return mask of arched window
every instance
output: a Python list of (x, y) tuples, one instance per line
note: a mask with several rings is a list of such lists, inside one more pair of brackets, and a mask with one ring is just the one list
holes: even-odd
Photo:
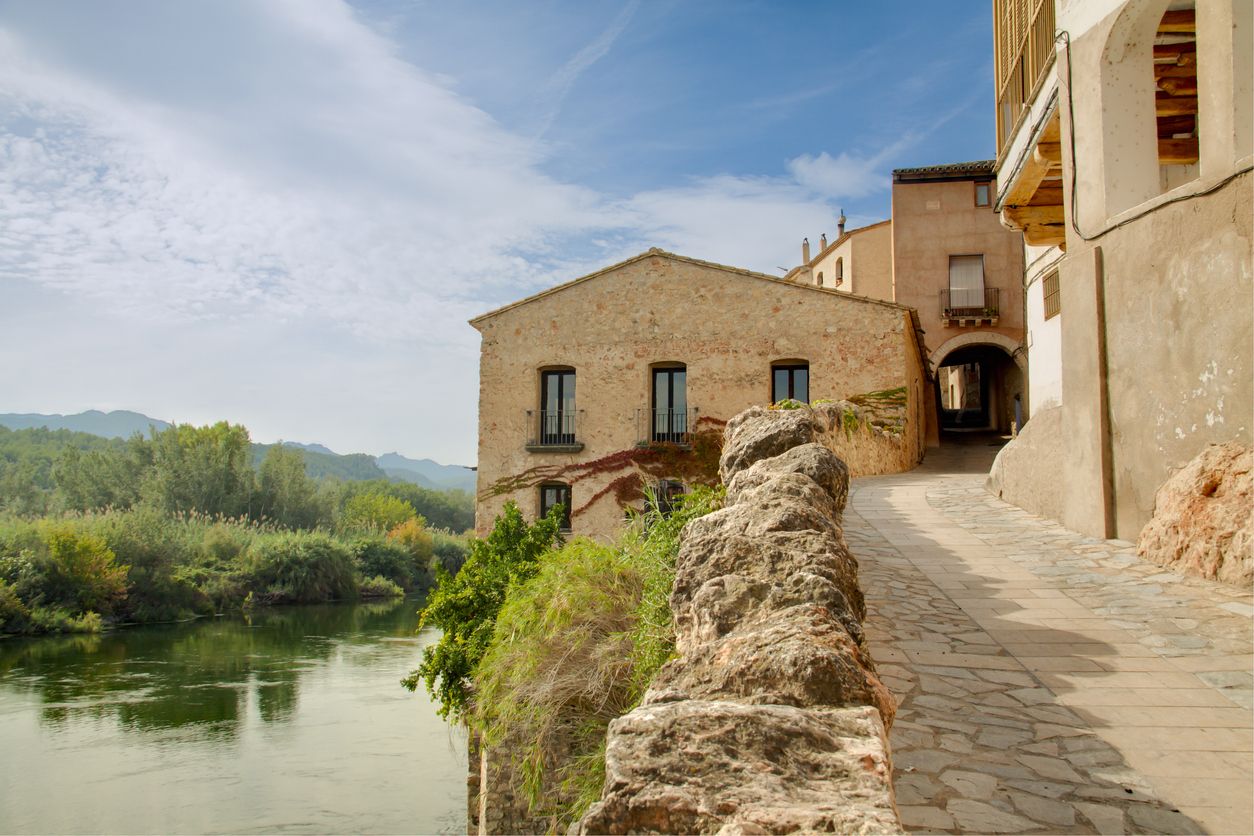
[(571, 514), (572, 496), (570, 484), (561, 483), (544, 483), (539, 488), (539, 515), (541, 519), (547, 517), (551, 509), (558, 506), (562, 507), (561, 529), (568, 532), (571, 528)]
[(822, 287), (824, 284), (823, 272), (819, 271), (817, 274), (816, 285)]
[(575, 403), (576, 373), (572, 367), (555, 367), (541, 370), (538, 444), (545, 446), (573, 445), (576, 441), (576, 424), (577, 412)]
[(809, 373), (808, 362), (803, 360), (787, 360), (771, 363), (771, 402), (776, 403), (788, 399), (809, 403)]
[(1196, 12), (1191, 2), (1186, 9), (1174, 2), (1159, 20), (1154, 40), (1152, 68), (1155, 86), (1155, 107), (1157, 134), (1157, 152), (1160, 169), (1160, 187), (1165, 191), (1196, 177), (1196, 169), (1188, 168), (1199, 163), (1197, 47)]
[(843, 283), (844, 278), (843, 261), (843, 257), (836, 259), (834, 271), (834, 287), (840, 287)]

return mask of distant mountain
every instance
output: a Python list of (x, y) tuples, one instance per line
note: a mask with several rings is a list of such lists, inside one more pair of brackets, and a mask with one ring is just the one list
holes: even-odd
[(15, 430), (45, 427), (51, 430), (65, 429), (110, 438), (128, 438), (137, 432), (144, 436), (148, 436), (150, 425), (161, 431), (169, 427), (169, 423), (134, 412), (122, 410), (107, 412), (89, 410), (85, 412), (70, 415), (52, 414), (0, 414), (0, 425)]
[[(429, 459), (413, 460), (394, 452), (376, 458), (367, 454), (338, 454), (323, 445), (284, 441), (282, 445), (301, 450), (304, 455), (307, 473), (313, 478), (331, 477), (347, 481), (386, 479), (409, 482), (428, 489), (441, 491), (454, 489), (475, 492), (475, 472), (463, 466), (443, 465)], [(46, 427), (50, 430), (66, 430), (106, 438), (128, 438), (137, 432), (147, 437), (151, 426), (160, 431), (172, 426), (169, 422), (153, 419), (139, 413), (121, 410), (106, 413), (96, 410), (71, 415), (49, 414), (0, 414), (0, 426), (15, 430)], [(272, 445), (253, 443), (253, 465), (258, 465)]]
[(284, 441), (283, 445), (311, 452), (334, 456), (340, 455), (331, 450), (325, 446), (317, 443), (311, 444), (306, 444), (298, 442)]
[[(385, 472), (403, 478), (407, 478), (402, 474), (412, 474), (426, 480), (439, 489), (455, 489), (474, 493), (476, 485), (476, 473), (467, 467), (455, 465), (443, 465), (429, 459), (414, 460), (394, 452), (377, 457), (376, 462)], [(409, 481), (418, 481), (411, 476)]]

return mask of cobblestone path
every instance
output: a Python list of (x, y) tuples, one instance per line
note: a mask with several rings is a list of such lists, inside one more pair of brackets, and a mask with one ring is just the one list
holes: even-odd
[(856, 480), (844, 526), (867, 595), (869, 640), (879, 671), (901, 704), (891, 733), (897, 797), (904, 823), (910, 831), (962, 833), (1254, 833), (1254, 660), (1251, 634), (1254, 605), (1250, 592), (1178, 575), (1138, 559), (1131, 544), (1085, 537), (999, 501), (982, 489), (995, 448), (966, 447), (933, 452), (924, 466), (908, 474)]

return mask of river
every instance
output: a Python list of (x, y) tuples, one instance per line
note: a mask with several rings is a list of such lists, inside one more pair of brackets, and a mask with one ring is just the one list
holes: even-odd
[(464, 833), (466, 798), (465, 738), (438, 718), (425, 692), (413, 695), (398, 685), (438, 634), (428, 630), (415, 636), (417, 601), (266, 609), (247, 617), (209, 619), (175, 625), (126, 628), (99, 635), (0, 640), (0, 833)]

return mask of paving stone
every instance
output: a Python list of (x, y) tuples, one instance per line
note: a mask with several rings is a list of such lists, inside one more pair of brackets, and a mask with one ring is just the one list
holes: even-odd
[(1078, 801), (1073, 803), (1074, 808), (1101, 834), (1124, 834), (1128, 832), (1125, 827), (1125, 816), (1121, 807)]
[(894, 781), (894, 790), (899, 805), (931, 804), (936, 799), (940, 788), (932, 779), (925, 775), (916, 773), (902, 775)]
[(947, 785), (957, 791), (962, 797), (984, 800), (990, 799), (999, 784), (996, 777), (986, 774), (961, 770), (949, 769), (939, 775), (940, 782)]
[(1068, 803), (1056, 801), (1033, 794), (1018, 792), (1010, 792), (1009, 794), (1017, 810), (1034, 821), (1051, 825), (1071, 827), (1075, 822), (1075, 815), (1074, 808)]
[(945, 811), (933, 806), (917, 806), (899, 805), (898, 809), (902, 822), (907, 828), (916, 829), (947, 831), (955, 828), (953, 817)]
[(1165, 834), (1197, 834), (1205, 832), (1188, 817), (1175, 810), (1148, 805), (1133, 805), (1128, 812), (1133, 822), (1142, 827)]
[(946, 810), (954, 819), (962, 831), (977, 833), (1019, 833), (1039, 828), (1037, 824), (1026, 818), (999, 809), (991, 805), (978, 801), (966, 799), (955, 799), (948, 802)]
[(1008, 780), (1004, 782), (1007, 786), (1049, 798), (1058, 798), (1070, 793), (1073, 789), (1072, 785), (1063, 783), (1035, 781), (1013, 780)]
[(959, 759), (958, 755), (937, 750), (921, 749), (917, 750), (908, 750), (894, 754), (893, 758), (894, 766), (902, 771), (918, 771), (935, 774), (941, 771)]

